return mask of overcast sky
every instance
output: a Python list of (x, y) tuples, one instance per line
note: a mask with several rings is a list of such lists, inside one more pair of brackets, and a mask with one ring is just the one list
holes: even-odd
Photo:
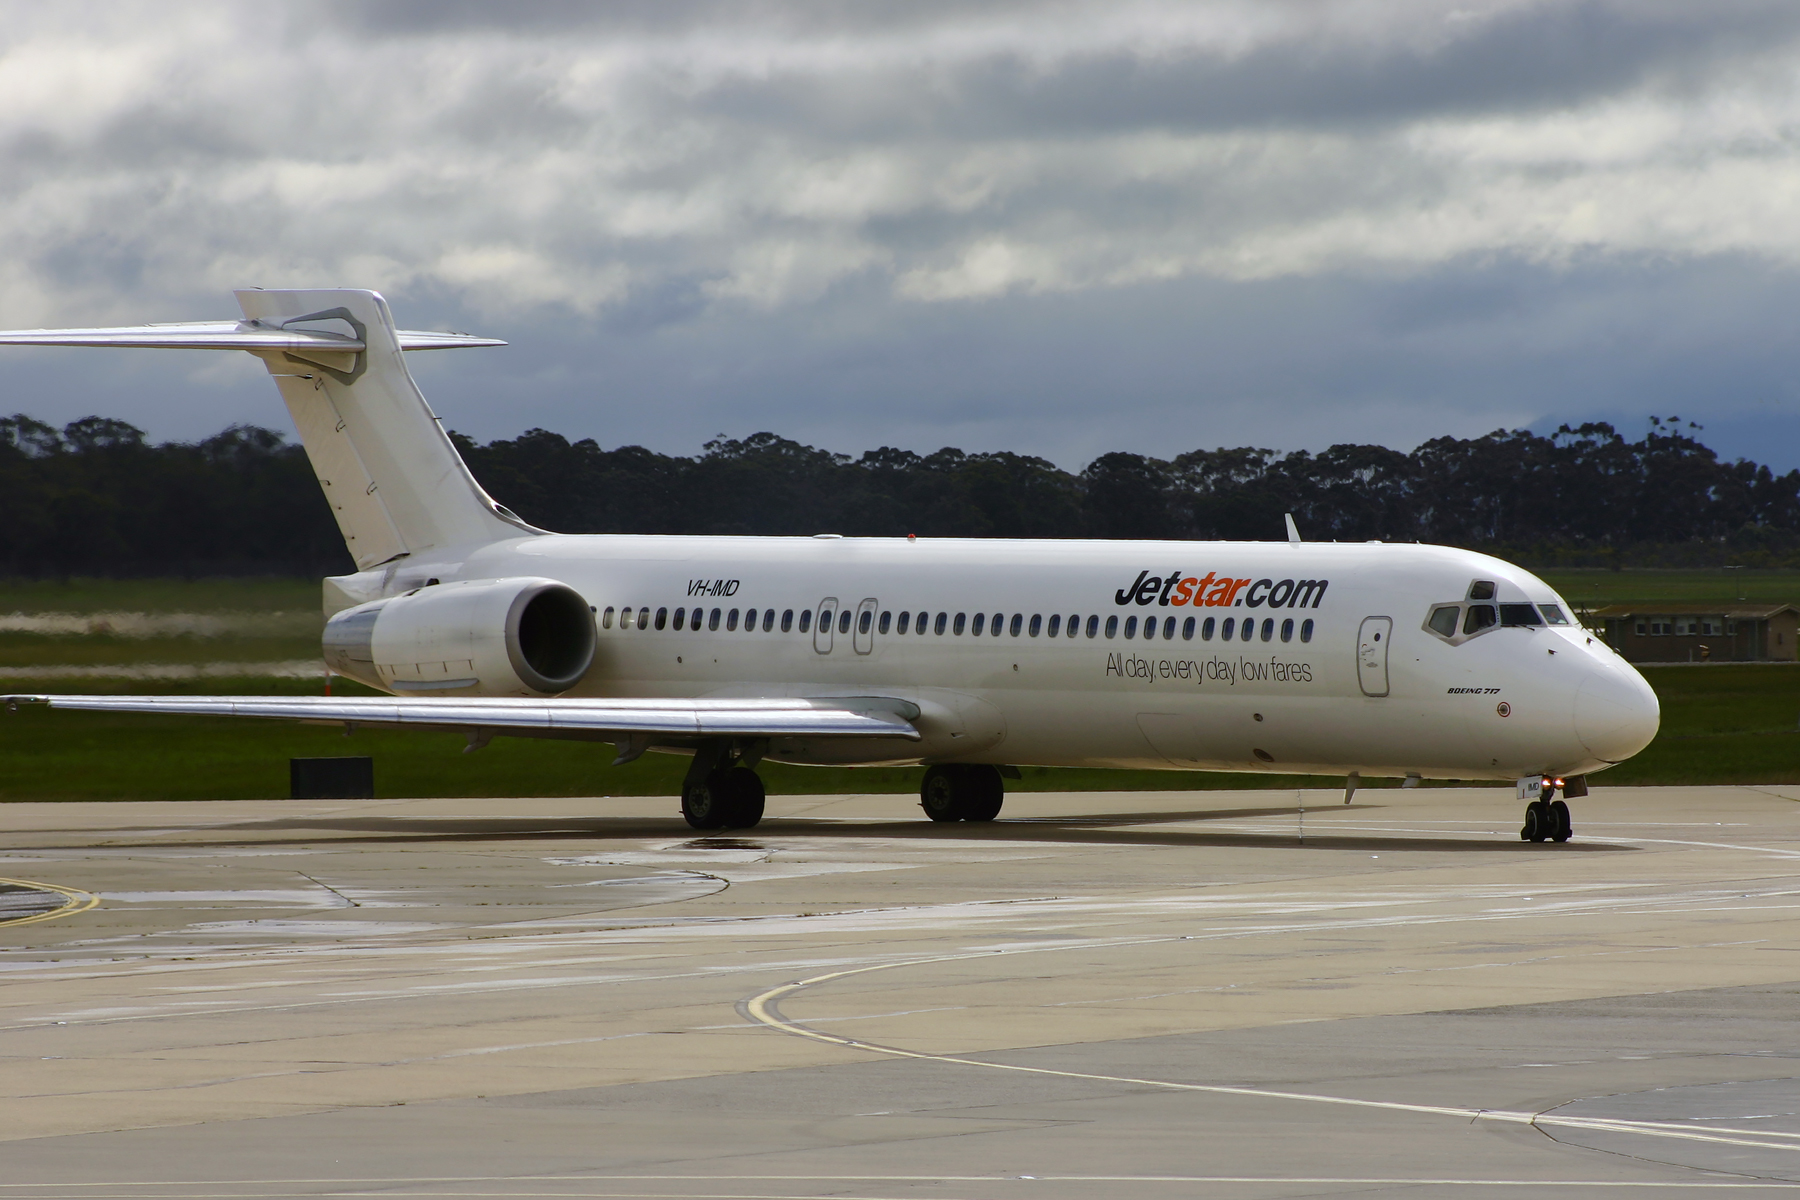
[[(749, 3), (28, 3), (0, 0), (0, 329), (235, 316), (235, 286), (364, 286), (384, 291), (403, 327), (462, 329), (509, 339), (510, 348), (411, 356), (418, 378), (447, 424), (485, 440), (536, 427), (689, 454), (710, 436), (767, 430), (850, 453), (881, 445), (1030, 451), (1072, 468), (1109, 449), (1169, 454), (1222, 444), (1317, 449), (1344, 440), (1408, 448), (1429, 437), (1607, 419), (1636, 436), (1650, 413), (1698, 420), (1723, 454), (1800, 467), (1800, 6), (1789, 0), (1200, 2), (807, 4)], [(95, 412), (134, 422), (159, 439), (201, 437), (237, 420), (288, 427), (260, 363), (237, 353), (0, 349), (0, 407), (60, 423)]]

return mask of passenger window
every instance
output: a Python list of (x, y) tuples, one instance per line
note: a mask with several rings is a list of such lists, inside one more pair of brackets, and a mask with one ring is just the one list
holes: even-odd
[(1165, 619), (1163, 632), (1164, 640), (1171, 640), (1175, 637), (1177, 622), (1176, 617), (1170, 616)]
[(869, 610), (865, 610), (861, 613), (858, 623), (858, 630), (859, 634), (865, 635), (870, 632), (874, 617), (874, 613)]
[(672, 624), (673, 629), (680, 632), (685, 626), (685, 608), (677, 608), (674, 613)]
[(604, 611), (602, 615), (601, 626), (604, 629), (611, 629), (614, 621), (615, 609), (613, 606), (608, 606)]
[(1291, 642), (1293, 636), (1295, 623), (1291, 618), (1284, 620), (1281, 627), (1280, 638), (1283, 643)]
[(1201, 639), (1204, 641), (1211, 641), (1213, 637), (1215, 628), (1215, 618), (1209, 617), (1202, 622), (1201, 629)]
[(891, 627), (891, 621), (892, 615), (891, 611), (883, 611), (880, 618), (879, 628), (878, 632), (884, 635), (888, 634)]
[(1054, 638), (1059, 635), (1060, 629), (1061, 618), (1060, 614), (1052, 614), (1049, 619), (1048, 625), (1044, 635), (1049, 638)]
[(1252, 618), (1244, 620), (1241, 626), (1240, 640), (1244, 642), (1250, 642), (1254, 636), (1256, 621)]
[(1314, 627), (1314, 620), (1307, 619), (1302, 622), (1301, 629), (1301, 639), (1302, 643), (1309, 643), (1312, 639)]
[(1502, 627), (1527, 627), (1543, 624), (1534, 606), (1530, 604), (1503, 604), (1499, 606)]
[(1138, 625), (1138, 619), (1135, 615), (1127, 618), (1124, 628), (1124, 638), (1129, 639), (1135, 637)]
[(754, 609), (746, 610), (744, 618), (744, 628), (746, 632), (751, 632), (755, 630), (758, 616), (758, 610)]
[(852, 614), (851, 610), (846, 609), (841, 611), (839, 619), (838, 633), (845, 634), (849, 632), (852, 618)]
[(1463, 626), (1464, 635), (1473, 634), (1493, 626), (1498, 622), (1494, 607), (1490, 605), (1476, 604), (1468, 606)]
[(1115, 614), (1107, 618), (1105, 626), (1105, 634), (1106, 638), (1111, 639), (1115, 637), (1118, 629), (1119, 619)]
[[(804, 633), (809, 632), (811, 626), (812, 616), (811, 610), (801, 610), (799, 620), (799, 632)], [(786, 616), (784, 613), (784, 633), (786, 630)]]
[(1042, 624), (1042, 617), (1038, 614), (1034, 614), (1030, 620), (1028, 631), (1029, 636), (1036, 638), (1040, 635)]
[(1194, 636), (1196, 627), (1196, 618), (1189, 616), (1184, 622), (1182, 628), (1182, 636), (1184, 640), (1192, 641)]
[(1020, 636), (1023, 624), (1023, 614), (1014, 614), (1011, 619), (1010, 630), (1011, 636), (1016, 637)]
[(727, 614), (726, 623), (726, 632), (736, 631), (739, 619), (739, 610), (733, 609)]
[(985, 614), (977, 612), (974, 616), (972, 627), (972, 636), (980, 636), (984, 633), (986, 618)]
[(621, 612), (619, 620), (619, 626), (622, 630), (631, 628), (634, 623), (634, 610), (625, 607)]
[(1273, 639), (1274, 631), (1274, 622), (1273, 618), (1265, 618), (1262, 623), (1261, 636), (1261, 641), (1267, 643)]
[(991, 636), (997, 637), (1001, 635), (1004, 622), (1004, 615), (1000, 613), (994, 613), (990, 625), (990, 632)]
[[(762, 623), (762, 632), (772, 632), (775, 616), (775, 612), (773, 609), (765, 610)], [(783, 625), (784, 632), (787, 627), (787, 620), (784, 616)]]
[(1090, 639), (1095, 639), (1099, 622), (1099, 615), (1089, 615), (1086, 628), (1086, 636)]
[(668, 611), (666, 608), (658, 608), (655, 619), (655, 627), (659, 632), (666, 627)]
[(649, 620), (650, 616), (650, 611), (648, 607), (643, 607), (638, 610), (637, 620), (639, 628), (646, 631), (650, 626)]
[(1233, 639), (1235, 628), (1235, 618), (1224, 618), (1221, 628), (1220, 635), (1222, 641), (1229, 641)]
[(897, 632), (903, 635), (908, 632), (911, 618), (911, 611), (903, 611), (898, 615)]
[(1445, 606), (1434, 609), (1428, 620), (1428, 627), (1434, 632), (1445, 638), (1450, 638), (1455, 635), (1460, 612), (1458, 606)]
[[(721, 618), (721, 610), (716, 608), (711, 611), (708, 623), (709, 630), (714, 631), (718, 631)], [(698, 610), (696, 610), (696, 621), (698, 616)]]
[(1467, 599), (1481, 601), (1490, 601), (1494, 599), (1496, 584), (1491, 581), (1474, 581), (1470, 586)]
[(1068, 619), (1067, 630), (1067, 637), (1074, 638), (1077, 636), (1080, 624), (1080, 620), (1079, 615), (1071, 614)]

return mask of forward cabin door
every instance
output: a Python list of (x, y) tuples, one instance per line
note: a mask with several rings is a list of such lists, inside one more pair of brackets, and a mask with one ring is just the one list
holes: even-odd
[(1363, 694), (1370, 697), (1386, 697), (1389, 693), (1388, 670), (1388, 650), (1391, 639), (1392, 619), (1384, 616), (1371, 616), (1363, 619), (1359, 632), (1357, 659), (1359, 682)]

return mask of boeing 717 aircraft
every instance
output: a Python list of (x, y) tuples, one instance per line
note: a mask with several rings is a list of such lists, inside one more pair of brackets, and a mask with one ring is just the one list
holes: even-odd
[(0, 334), (0, 344), (242, 350), (263, 359), (285, 401), (358, 570), (323, 581), (328, 669), (386, 693), (381, 697), (17, 696), (10, 700), (73, 709), (224, 715), (462, 730), (475, 748), (498, 735), (610, 742), (622, 764), (652, 750), (690, 755), (681, 811), (694, 829), (751, 828), (765, 808), (757, 764), (925, 765), (921, 807), (933, 821), (990, 821), (1002, 810), (1004, 778), (1027, 765), (1346, 775), (1348, 800), (1361, 776), (1514, 781), (1526, 806), (1522, 839), (1566, 841), (1572, 832), (1566, 798), (1586, 795), (1586, 776), (1638, 753), (1658, 731), (1659, 702), (1641, 675), (1571, 618), (1571, 606), (1533, 574), (1481, 553), (1417, 544), (1302, 542), (1290, 516), (1286, 543), (811, 537), (562, 535), (535, 528), (484, 493), (407, 372), (405, 351), (504, 344), (465, 335), (399, 331), (379, 293), (351, 290), (241, 290), (242, 321)]

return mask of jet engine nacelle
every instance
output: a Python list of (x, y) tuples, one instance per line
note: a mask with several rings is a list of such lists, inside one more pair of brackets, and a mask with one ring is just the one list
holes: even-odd
[(346, 610), (329, 619), (323, 637), (324, 658), (332, 671), (392, 693), (506, 696), (540, 696), (564, 693), (580, 681), (593, 661), (597, 641), (591, 610), (584, 598), (568, 586), (550, 579), (526, 577), (436, 584)]

